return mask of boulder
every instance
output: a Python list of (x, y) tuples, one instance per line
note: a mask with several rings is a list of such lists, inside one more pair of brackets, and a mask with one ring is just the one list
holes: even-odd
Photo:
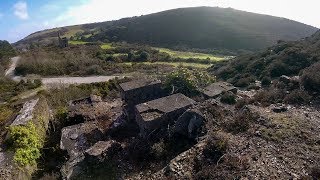
[(86, 122), (88, 123), (83, 123), (76, 125), (66, 127), (62, 129), (61, 139), (60, 144), (60, 148), (67, 151), (70, 158), (71, 159), (81, 155), (88, 149), (97, 142), (103, 139), (103, 134), (99, 128), (98, 129), (98, 124), (95, 122)]
[(271, 105), (271, 108), (273, 112), (277, 113), (286, 112), (288, 109), (288, 107), (282, 104), (277, 104), (275, 105)]
[(87, 150), (85, 151), (84, 156), (85, 154), (85, 159), (86, 161), (95, 163), (96, 162), (100, 162), (104, 160), (106, 158), (112, 158), (116, 153), (122, 149), (121, 144), (118, 143), (118, 142), (111, 140), (109, 141), (100, 141), (95, 144)]
[(185, 112), (178, 118), (178, 119), (175, 124), (174, 133), (178, 133), (179, 134), (184, 135), (190, 138), (196, 138), (201, 130), (202, 126), (204, 125), (205, 119), (200, 111), (196, 110), (189, 110)]

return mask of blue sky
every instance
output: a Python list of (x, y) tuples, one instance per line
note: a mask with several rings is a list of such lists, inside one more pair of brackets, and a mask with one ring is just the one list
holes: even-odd
[(320, 27), (320, 13), (317, 13), (320, 2), (319, 0), (306, 0), (302, 1), (290, 0), (205, 0), (44, 0), (0, 0), (0, 39), (4, 39), (11, 42), (15, 42), (36, 31), (62, 26), (119, 19), (125, 17), (144, 15), (169, 9), (184, 7), (207, 6), (232, 7), (236, 9), (282, 17), (302, 22), (316, 27)]

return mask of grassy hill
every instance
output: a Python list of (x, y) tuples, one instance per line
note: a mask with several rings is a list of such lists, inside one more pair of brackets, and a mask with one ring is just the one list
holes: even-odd
[(243, 56), (240, 56), (230, 61), (218, 62), (211, 70), (221, 79), (227, 80), (232, 83), (236, 84), (238, 86), (246, 86), (255, 81), (256, 80), (274, 79), (283, 75), (292, 76), (301, 75), (305, 83), (310, 83), (310, 89), (315, 89), (319, 92), (320, 80), (319, 74), (320, 66), (320, 30), (313, 35), (299, 41), (281, 42), (261, 52)]
[(124, 41), (131, 43), (142, 43), (160, 47), (164, 47), (180, 49), (188, 49), (192, 48), (205, 49), (214, 49), (231, 51), (248, 50), (252, 51), (264, 48), (274, 44), (279, 40), (296, 40), (313, 34), (317, 29), (313, 27), (294, 21), (282, 18), (252, 13), (236, 10), (229, 8), (205, 7), (198, 7), (194, 8), (186, 8), (170, 10), (153, 14), (136, 17), (120, 19), (121, 20), (89, 24), (64, 27), (47, 30), (34, 33), (14, 44), (19, 47), (30, 43), (47, 44), (56, 41), (57, 31), (59, 30), (66, 37), (78, 40), (107, 42)]

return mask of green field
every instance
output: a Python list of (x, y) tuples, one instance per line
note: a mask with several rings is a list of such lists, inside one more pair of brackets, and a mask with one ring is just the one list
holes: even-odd
[(86, 44), (89, 42), (79, 41), (71, 41), (70, 39), (69, 44), (76, 45), (81, 45)]
[(113, 48), (111, 43), (105, 43), (100, 46), (102, 49), (109, 49)]
[[(178, 62), (153, 62), (155, 63), (149, 62), (141, 62), (137, 63), (137, 64), (141, 63), (139, 64), (154, 65), (170, 65), (176, 67), (182, 66), (183, 67), (192, 67), (204, 69), (208, 68), (212, 66), (211, 64), (204, 64), (194, 63)], [(131, 65), (134, 63), (130, 62), (126, 62), (124, 63), (120, 63), (122, 64)]]
[(218, 61), (226, 59), (227, 58), (223, 56), (219, 56), (210, 54), (198, 53), (190, 52), (176, 51), (165, 48), (153, 48), (155, 49), (168, 54), (174, 58), (178, 58), (187, 59), (191, 58), (200, 59), (206, 59), (208, 58), (213, 61)]

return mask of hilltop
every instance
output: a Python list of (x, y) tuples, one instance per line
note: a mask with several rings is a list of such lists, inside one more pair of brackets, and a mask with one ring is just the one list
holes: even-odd
[(30, 43), (41, 44), (47, 44), (52, 42), (57, 35), (57, 31), (61, 32), (63, 36), (73, 39), (97, 42), (95, 41), (110, 42), (125, 41), (131, 43), (140, 43), (157, 46), (181, 49), (190, 49), (190, 48), (232, 51), (246, 50), (253, 51), (262, 49), (274, 44), (279, 40), (297, 40), (312, 35), (317, 29), (317, 28), (294, 21), (282, 18), (246, 12), (229, 8), (207, 7), (196, 7), (194, 8), (185, 8), (170, 10), (143, 16), (120, 19), (120, 20), (97, 23), (79, 25), (57, 28), (34, 33), (14, 44), (17, 46), (22, 46)]

